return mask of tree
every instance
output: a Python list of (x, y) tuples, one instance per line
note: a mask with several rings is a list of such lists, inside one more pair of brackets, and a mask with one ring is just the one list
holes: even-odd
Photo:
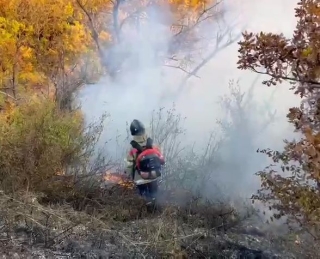
[[(0, 43), (2, 73), (0, 74), (1, 82), (1, 89), (8, 95), (18, 99), (18, 90), (44, 92), (49, 95), (53, 93), (55, 97), (61, 102), (63, 98), (61, 92), (66, 88), (66, 84), (70, 78), (75, 77), (77, 66), (81, 65), (79, 57), (88, 51), (91, 43), (89, 34), (88, 34), (79, 14), (77, 14), (70, 1), (61, 0), (53, 2), (48, 0), (43, 1), (29, 0), (27, 1), (19, 0), (0, 1), (0, 11), (1, 15), (0, 24), (0, 32), (2, 36)], [(74, 81), (78, 82), (81, 76), (79, 72)]]
[(319, 188), (320, 176), (320, 87), (319, 79), (320, 71), (320, 32), (319, 28), (320, 18), (320, 0), (300, 0), (295, 11), (298, 20), (292, 38), (286, 38), (283, 34), (263, 33), (255, 34), (247, 32), (243, 33), (243, 40), (239, 42), (239, 69), (250, 70), (270, 77), (262, 83), (268, 86), (274, 86), (284, 81), (290, 83), (295, 94), (301, 97), (301, 106), (290, 108), (287, 117), (290, 123), (294, 125), (295, 131), (301, 134), (301, 139), (292, 141), (285, 140), (285, 146), (284, 151), (261, 150), (273, 159), (275, 165), (281, 165), (282, 172), (277, 171), (273, 165), (258, 173), (262, 181), (261, 189), (254, 198), (270, 204), (270, 209), (275, 209), (274, 218), (280, 218), (287, 215), (289, 222), (298, 222), (302, 226), (312, 231), (313, 235), (316, 236), (320, 221), (320, 192)]
[[(200, 65), (193, 69), (189, 68), (194, 61), (194, 56), (200, 53), (193, 53), (195, 46), (199, 41), (196, 35), (202, 23), (211, 19), (216, 19), (222, 13), (219, 9), (222, 1), (194, 0), (180, 1), (182, 0), (131, 1), (115, 0), (117, 1), (103, 0), (88, 1), (84, 0), (75, 0), (81, 10), (82, 10), (86, 17), (88, 27), (91, 31), (91, 35), (95, 43), (103, 65), (111, 76), (115, 77), (119, 71), (123, 70), (123, 65), (128, 57), (128, 53), (123, 53), (122, 49), (118, 51), (119, 46), (124, 40), (124, 34), (128, 31), (139, 30), (141, 24), (149, 18), (148, 8), (155, 7), (163, 17), (158, 21), (171, 29), (171, 38), (169, 41), (168, 51), (163, 58), (164, 65), (170, 67), (179, 69), (189, 74), (182, 84), (183, 86), (189, 78), (196, 75), (199, 69), (220, 50), (229, 45), (234, 39), (229, 41), (227, 45), (225, 44), (218, 45), (213, 54), (209, 55)], [(229, 35), (229, 31), (222, 33), (217, 36), (217, 45)], [(99, 37), (100, 34), (107, 35), (109, 40), (102, 43)]]
[[(209, 19), (214, 18), (219, 14), (217, 8), (221, 1), (213, 2), (206, 0), (181, 1), (177, 0), (138, 1), (130, 2), (119, 0), (115, 1), (107, 0), (54, 0), (0, 0), (0, 29), (1, 37), (0, 41), (1, 67), (0, 75), (1, 89), (1, 96), (15, 100), (19, 99), (19, 92), (24, 91), (38, 92), (54, 98), (62, 108), (69, 108), (72, 95), (77, 88), (86, 83), (91, 83), (99, 78), (104, 72), (101, 66), (102, 64), (110, 75), (114, 75), (126, 60), (126, 54), (122, 55), (112, 50), (121, 44), (125, 31), (139, 30), (139, 24), (148, 19), (146, 10), (150, 7), (155, 7), (160, 10), (169, 11), (171, 18), (165, 17), (162, 22), (172, 31), (169, 53), (162, 57), (167, 66), (178, 68), (188, 73), (190, 77), (195, 75), (198, 69), (193, 72), (187, 71), (186, 67), (192, 60), (190, 53), (197, 40), (195, 33), (199, 28), (200, 24)], [(116, 57), (108, 57), (105, 53), (113, 53)], [(103, 62), (98, 65), (99, 56)], [(184, 56), (185, 52), (189, 56)]]

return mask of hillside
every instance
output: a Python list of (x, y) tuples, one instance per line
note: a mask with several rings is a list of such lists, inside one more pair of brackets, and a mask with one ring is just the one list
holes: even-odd
[[(300, 0), (295, 10), (297, 25), (289, 39), (281, 34), (265, 32), (255, 33), (249, 32), (235, 33), (235, 26), (225, 19), (230, 2), (198, 0), (192, 1), (169, 0), (142, 1), (102, 0), (0, 0), (0, 256), (7, 258), (318, 258), (320, 210), (320, 195), (319, 71), (320, 19), (319, 0)], [(267, 105), (251, 102), (253, 87), (245, 94), (234, 81), (230, 82), (228, 95), (219, 97), (223, 112), (206, 143), (196, 150), (195, 145), (206, 140), (206, 136), (196, 133), (193, 139), (186, 139), (185, 118), (174, 109), (158, 107), (159, 111), (152, 111), (158, 99), (178, 99), (180, 93), (188, 89), (191, 78), (199, 78), (198, 72), (232, 43), (238, 46), (237, 68), (261, 75), (254, 83), (263, 87), (277, 87), (284, 81), (301, 102), (301, 106), (289, 108), (285, 120), (292, 126), (297, 138), (284, 141), (283, 150), (272, 150), (267, 147), (255, 148), (256, 140), (268, 126), (277, 131), (275, 115)], [(104, 148), (110, 144), (109, 139), (100, 138), (108, 130), (110, 117), (107, 110), (103, 116), (93, 122), (88, 121), (78, 103), (77, 94), (90, 84), (107, 89), (118, 86), (119, 98), (126, 104), (117, 115), (119, 124), (125, 126), (124, 115), (133, 113), (138, 101), (143, 99), (139, 114), (150, 114), (150, 136), (162, 149), (166, 160), (156, 206), (147, 206), (146, 201), (137, 194), (135, 183), (123, 174), (125, 165), (123, 160), (129, 139), (121, 140), (117, 133), (110, 137), (120, 144), (107, 153)], [(176, 87), (168, 90), (163, 86), (164, 95), (144, 97), (143, 87), (153, 87), (145, 80), (146, 76), (160, 86), (168, 84), (163, 78), (166, 70), (175, 71), (169, 79)], [(250, 156), (258, 152), (273, 164), (254, 174), (250, 170), (261, 162)], [(189, 124), (201, 128), (203, 123), (212, 119), (209, 111), (206, 116)], [(258, 122), (249, 116), (261, 109), (265, 116)], [(139, 97), (126, 95), (124, 89), (131, 86)], [(194, 102), (189, 102), (187, 108), (198, 116)], [(260, 186), (253, 186), (253, 177)]]

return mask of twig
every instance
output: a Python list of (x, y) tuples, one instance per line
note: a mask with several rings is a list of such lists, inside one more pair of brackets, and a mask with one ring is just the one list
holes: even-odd
[[(63, 235), (67, 232), (71, 230), (77, 226), (81, 225), (78, 223), (74, 224), (73, 226), (71, 226), (59, 234), (54, 237), (53, 236), (53, 240), (55, 240), (59, 238), (59, 237)], [(58, 239), (60, 240), (55, 242), (59, 243), (60, 243), (60, 242), (64, 237), (60, 239)]]
[(287, 76), (283, 76), (277, 75), (272, 73), (259, 71), (254, 68), (251, 67), (250, 69), (254, 72), (259, 74), (271, 76), (273, 78), (286, 80), (295, 82), (299, 82), (303, 84), (308, 84), (311, 89), (319, 89), (320, 87), (320, 82), (319, 82), (312, 80), (307, 80), (299, 79)]
[[(172, 68), (175, 68), (180, 70), (188, 74), (190, 74), (190, 72), (184, 69), (180, 66), (177, 66), (165, 64), (164, 66)], [(195, 77), (200, 78), (199, 76), (195, 75), (194, 74)]]
[[(89, 26), (91, 30), (92, 37), (97, 46), (98, 52), (101, 58), (104, 59), (104, 54), (101, 48), (99, 40), (99, 35), (96, 29), (95, 30), (94, 22), (92, 17), (86, 9), (84, 5), (81, 2), (81, 0), (76, 0), (77, 3), (81, 9), (85, 14), (87, 17), (89, 21)], [(103, 61), (102, 63), (104, 65), (105, 65)]]
[(218, 36), (217, 43), (217, 47), (201, 62), (183, 79), (178, 88), (177, 94), (181, 93), (187, 82), (191, 77), (196, 75), (199, 71), (201, 69), (219, 52), (223, 49), (227, 48), (229, 46), (242, 36), (239, 34), (234, 38), (230, 40), (229, 40), (221, 46), (218, 45), (227, 33), (222, 34), (224, 35)]
[(4, 92), (5, 91), (0, 91), (0, 93), (16, 101), (18, 101), (18, 99), (13, 96), (9, 94)]

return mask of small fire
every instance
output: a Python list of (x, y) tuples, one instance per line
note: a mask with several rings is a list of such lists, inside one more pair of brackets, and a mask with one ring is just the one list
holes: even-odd
[(126, 188), (133, 188), (134, 184), (132, 181), (128, 180), (126, 175), (117, 173), (113, 173), (113, 172), (108, 171), (103, 175), (102, 179), (104, 182), (113, 184), (117, 184)]
[(108, 181), (108, 182), (120, 184), (124, 182), (124, 176), (123, 178), (120, 174), (114, 173), (106, 172), (103, 177), (104, 181)]
[(58, 171), (58, 173), (57, 171), (55, 175), (60, 176), (66, 175), (65, 174), (65, 172), (63, 171)]

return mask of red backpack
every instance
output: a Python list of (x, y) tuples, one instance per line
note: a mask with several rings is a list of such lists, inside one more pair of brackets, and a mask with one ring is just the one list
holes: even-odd
[(149, 177), (151, 178), (150, 174), (153, 170), (157, 173), (157, 177), (161, 176), (161, 170), (162, 164), (163, 166), (165, 162), (163, 156), (158, 148), (153, 146), (153, 140), (150, 138), (148, 138), (145, 147), (141, 147), (136, 141), (132, 140), (130, 143), (133, 148), (137, 150), (135, 163), (135, 167), (139, 174), (141, 173), (139, 172), (145, 172), (149, 173)]

